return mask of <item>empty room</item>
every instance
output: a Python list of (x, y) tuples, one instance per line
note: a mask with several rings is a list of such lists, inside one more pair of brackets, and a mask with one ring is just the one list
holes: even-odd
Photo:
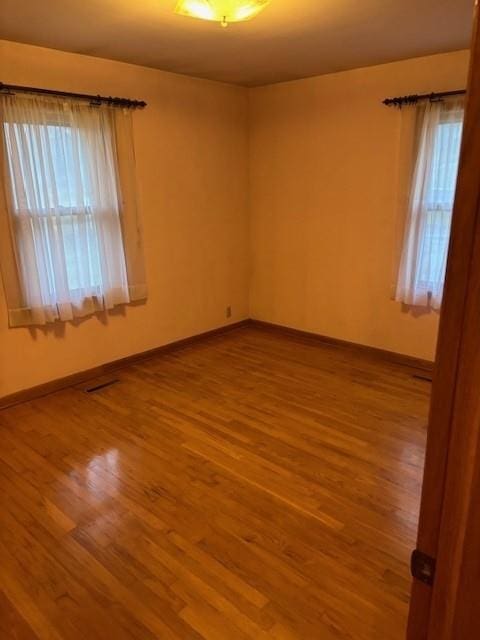
[(1, 0), (0, 15), (0, 639), (9, 640), (477, 640), (480, 636), (480, 393), (480, 38), (474, 0)]

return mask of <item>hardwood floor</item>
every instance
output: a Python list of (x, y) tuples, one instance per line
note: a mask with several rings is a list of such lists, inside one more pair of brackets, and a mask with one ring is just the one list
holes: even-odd
[(404, 640), (410, 583), (407, 559), (414, 545), (424, 451), (429, 384), (412, 376), (412, 370), (334, 346), (323, 346), (253, 328), (244, 328), (126, 368), (117, 373), (118, 383), (89, 394), (76, 387), (0, 412), (0, 638), (7, 640), (202, 640), (271, 639), (282, 640)]

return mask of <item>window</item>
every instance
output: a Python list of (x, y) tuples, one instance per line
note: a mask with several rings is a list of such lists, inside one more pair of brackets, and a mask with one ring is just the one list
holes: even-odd
[[(138, 255), (139, 238), (128, 237), (138, 232), (135, 201), (131, 180), (120, 180), (126, 174), (118, 148), (126, 148), (129, 163), (133, 158), (128, 112), (105, 106), (92, 106), (87, 103), (25, 95), (3, 95), (3, 133), (7, 172), (10, 183), (7, 190), (8, 212), (4, 211), (13, 241), (10, 253), (16, 266), (2, 264), (4, 279), (10, 281), (10, 289), (16, 288), (9, 306), (11, 325), (34, 324), (58, 320), (68, 320), (145, 296), (144, 274), (137, 256), (133, 261), (128, 250), (133, 245)], [(12, 270), (15, 281), (12, 285)]]
[(462, 127), (461, 122), (437, 124), (435, 132), (429, 188), (425, 204), (425, 233), (424, 250), (421, 254), (419, 269), (419, 284), (431, 292), (435, 287), (435, 274), (440, 273), (447, 254), (458, 167)]
[[(31, 223), (35, 224), (34, 217), (53, 215), (54, 237), (60, 237), (62, 245), (60, 249), (64, 254), (68, 290), (73, 294), (88, 289), (95, 290), (98, 294), (101, 280), (100, 255), (98, 237), (93, 217), (94, 197), (88, 173), (86, 141), (79, 135), (78, 163), (79, 179), (85, 188), (77, 190), (71, 176), (75, 176), (75, 154), (71, 127), (62, 125), (41, 125), (33, 126), (29, 124), (4, 123), (5, 137), (8, 154), (10, 179), (15, 181), (14, 149), (22, 144), (22, 152), (17, 155), (19, 177), (24, 186), (28, 181), (28, 175), (31, 170), (37, 176), (43, 176), (45, 184), (43, 189), (25, 189), (21, 199), (22, 189), (13, 190), (12, 196), (14, 212), (20, 221), (23, 216), (32, 217)], [(75, 235), (76, 218), (84, 215), (85, 220), (84, 249), (82, 264), (78, 266)], [(48, 245), (49, 258), (48, 263), (52, 276), (48, 280), (52, 299), (57, 298), (55, 280), (53, 273), (53, 255), (55, 248), (51, 246), (52, 242), (47, 234), (45, 239)], [(48, 150), (48, 160), (51, 164), (50, 170), (42, 174), (42, 166), (45, 154), (42, 145)], [(22, 224), (19, 228), (20, 245), (22, 250)], [(119, 251), (123, 254), (123, 248), (119, 247)]]
[(436, 309), (440, 307), (442, 297), (459, 159), (463, 120), (463, 101), (458, 99), (447, 101), (429, 103), (418, 112), (421, 123), (416, 165), (411, 189), (410, 206), (397, 287), (396, 299), (411, 305), (432, 307)]

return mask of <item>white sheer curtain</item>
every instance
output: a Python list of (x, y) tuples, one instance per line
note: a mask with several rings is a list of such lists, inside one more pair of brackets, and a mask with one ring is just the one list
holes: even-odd
[(129, 281), (123, 234), (125, 226), (117, 152), (119, 127), (129, 127), (130, 113), (107, 106), (92, 106), (84, 102), (24, 94), (1, 96), (5, 167), (7, 187), (6, 204), (12, 248), (11, 259), (15, 259), (15, 268), (8, 264), (3, 270), (5, 279), (16, 279), (15, 303), (9, 305), (11, 325), (42, 324), (56, 320), (69, 320), (134, 299)]
[(395, 299), (410, 305), (429, 307), (439, 310), (442, 299), (452, 213), (458, 168), (464, 109), (463, 98), (456, 98), (433, 102), (428, 102), (417, 106), (418, 113), (419, 135), (416, 161), (411, 190), (408, 216), (397, 284)]

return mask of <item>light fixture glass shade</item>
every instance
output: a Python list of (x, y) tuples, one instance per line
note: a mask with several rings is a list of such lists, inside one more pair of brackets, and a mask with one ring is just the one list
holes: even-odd
[(270, 0), (179, 0), (174, 11), (178, 14), (213, 21), (217, 21), (225, 26), (231, 22), (238, 22), (248, 20), (255, 16), (268, 4)]

